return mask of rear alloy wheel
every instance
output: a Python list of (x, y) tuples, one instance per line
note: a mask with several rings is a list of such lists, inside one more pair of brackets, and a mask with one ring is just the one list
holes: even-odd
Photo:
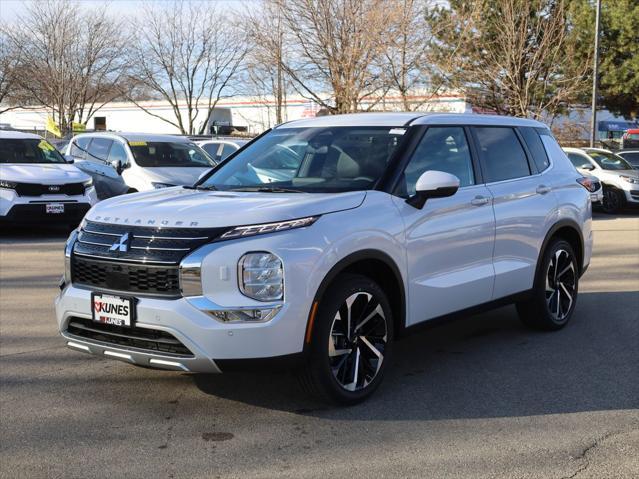
[(347, 274), (337, 279), (333, 287), (326, 292), (320, 303), (314, 325), (309, 361), (301, 377), (303, 386), (309, 391), (329, 402), (344, 404), (354, 404), (363, 400), (373, 393), (381, 381), (392, 349), (393, 329), (391, 310), (385, 293), (375, 282), (364, 276)]
[(538, 271), (531, 300), (517, 304), (517, 310), (522, 321), (527, 325), (538, 329), (555, 330), (562, 328), (569, 320), (575, 308), (577, 297), (579, 276), (577, 260), (571, 245), (564, 240), (555, 240), (545, 251), (542, 264)]
[(603, 195), (602, 208), (605, 213), (612, 214), (617, 212), (625, 206), (625, 199), (622, 192), (615, 188), (609, 187), (604, 187)]

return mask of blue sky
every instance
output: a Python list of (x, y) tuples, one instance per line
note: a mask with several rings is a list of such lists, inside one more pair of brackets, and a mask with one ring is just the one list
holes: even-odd
[[(168, 3), (173, 0), (106, 0), (76, 0), (81, 4), (91, 8), (106, 3), (108, 10), (119, 15), (136, 15), (146, 3)], [(24, 0), (0, 0), (0, 20), (9, 23), (13, 22), (17, 17), (25, 12), (25, 4)], [(239, 8), (248, 3), (254, 3), (259, 0), (200, 0), (204, 3), (214, 3), (219, 6), (223, 6), (231, 8)]]

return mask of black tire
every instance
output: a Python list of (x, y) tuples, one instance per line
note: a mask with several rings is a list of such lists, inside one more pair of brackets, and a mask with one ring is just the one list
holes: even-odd
[(531, 299), (515, 304), (520, 318), (523, 323), (531, 328), (549, 331), (559, 330), (567, 324), (573, 314), (578, 294), (579, 270), (576, 256), (572, 247), (568, 242), (562, 239), (556, 239), (549, 244), (544, 252), (535, 280)]
[[(304, 369), (300, 374), (300, 383), (305, 391), (326, 402), (344, 405), (356, 404), (366, 399), (374, 392), (381, 382), (391, 357), (394, 334), (391, 308), (385, 293), (374, 281), (365, 276), (352, 274), (346, 274), (338, 277), (321, 299), (314, 322), (308, 360)], [(351, 320), (350, 331), (347, 335), (348, 322), (341, 319), (350, 309), (352, 318), (356, 316), (360, 321)], [(329, 352), (329, 348), (333, 350), (333, 356)]]
[(625, 204), (625, 197), (623, 192), (614, 187), (604, 186), (602, 208), (605, 213), (609, 214), (613, 214), (624, 208)]

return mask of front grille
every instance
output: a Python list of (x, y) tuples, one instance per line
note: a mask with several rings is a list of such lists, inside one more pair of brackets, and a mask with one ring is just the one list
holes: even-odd
[[(218, 238), (227, 228), (182, 228), (150, 227), (122, 224), (109, 224), (87, 221), (80, 232), (74, 248), (74, 252), (81, 255), (116, 261), (177, 265), (186, 255), (197, 248)], [(119, 242), (123, 235), (127, 235), (128, 240), (125, 248), (112, 248), (114, 244)]]
[(176, 297), (180, 295), (178, 267), (174, 266), (143, 265), (119, 263), (97, 260), (80, 256), (74, 255), (72, 261), (72, 282), (78, 285), (90, 287), (94, 289), (116, 291), (123, 291), (145, 295), (156, 295)]
[(87, 221), (83, 226), (73, 247), (72, 272), (72, 283), (96, 290), (103, 290), (141, 295), (170, 297), (175, 298), (180, 296), (179, 281), (179, 263), (187, 255), (204, 244), (213, 241), (228, 228), (180, 228), (150, 227), (122, 224), (109, 224)]
[(28, 183), (18, 183), (15, 189), (19, 196), (26, 196), (35, 197), (45, 195), (67, 195), (71, 196), (76, 195), (83, 195), (85, 190), (84, 183), (72, 183), (61, 185), (34, 184)]
[(182, 343), (172, 335), (164, 331), (135, 327), (123, 327), (95, 322), (89, 319), (75, 317), (70, 319), (66, 332), (71, 335), (101, 343), (111, 345), (153, 353), (184, 357), (193, 357), (193, 353)]

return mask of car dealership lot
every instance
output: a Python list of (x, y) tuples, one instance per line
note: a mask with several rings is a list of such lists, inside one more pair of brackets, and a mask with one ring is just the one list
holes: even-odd
[(0, 477), (358, 477), (638, 477), (639, 469), (639, 214), (629, 211), (614, 217), (595, 215), (595, 255), (583, 281), (574, 321), (558, 333), (536, 333), (522, 328), (511, 307), (426, 330), (401, 341), (396, 347), (395, 364), (378, 393), (365, 403), (351, 408), (328, 408), (305, 397), (286, 374), (247, 373), (212, 376), (146, 370), (68, 350), (57, 332), (52, 305), (63, 268), (62, 251), (64, 232), (24, 232), (0, 237)]

